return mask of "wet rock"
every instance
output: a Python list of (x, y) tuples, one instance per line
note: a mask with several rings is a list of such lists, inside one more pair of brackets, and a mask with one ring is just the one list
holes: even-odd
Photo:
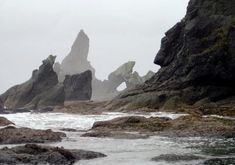
[(186, 155), (169, 154), (165, 154), (167, 155), (162, 155), (152, 158), (152, 161), (157, 161), (155, 162), (161, 161), (174, 162), (185, 161), (189, 161), (198, 160), (205, 159), (199, 156), (193, 155), (184, 154)]
[(63, 137), (67, 136), (63, 133), (59, 132), (54, 132), (51, 130), (38, 130), (27, 128), (18, 128), (11, 126), (10, 126), (0, 129), (0, 144), (13, 144), (32, 143), (39, 143), (52, 142), (61, 141)]
[(64, 128), (60, 129), (61, 131), (70, 132), (78, 132), (78, 130), (77, 129), (67, 128)]
[(66, 76), (64, 82), (63, 81), (64, 87), (65, 97), (65, 101), (83, 100), (89, 100), (91, 99), (92, 91), (92, 86), (91, 81), (92, 83), (92, 72), (90, 71), (85, 71), (87, 72), (83, 72), (83, 73), (70, 76), (68, 75)]
[(149, 118), (134, 116), (130, 116), (128, 117), (121, 117), (117, 118), (107, 121), (99, 121), (94, 123), (92, 129), (96, 129), (100, 128), (104, 129), (106, 128), (110, 129), (125, 130), (137, 130), (135, 131), (142, 130), (160, 131), (165, 127), (167, 127), (168, 123), (171, 119), (169, 118), (163, 118), (153, 117)]
[(103, 138), (110, 137), (108, 138), (121, 139), (145, 139), (149, 138), (150, 135), (149, 134), (139, 133), (134, 133), (119, 131), (102, 130), (96, 130), (94, 131), (95, 130), (88, 132), (84, 133), (81, 137), (90, 137)]
[(91, 130), (87, 133), (82, 136), (110, 137), (114, 136), (118, 132), (128, 131), (129, 132), (137, 132), (147, 134), (154, 134), (171, 137), (196, 137), (194, 136), (203, 137), (227, 137), (227, 135), (234, 135), (235, 129), (235, 120), (219, 119), (221, 118), (188, 115), (186, 116), (182, 116), (176, 119), (154, 117), (148, 118), (135, 116), (123, 117), (116, 118), (108, 121), (103, 121), (95, 122)]
[(109, 137), (121, 139), (143, 139), (148, 138), (151, 133), (161, 131), (171, 123), (168, 121), (172, 120), (168, 118), (148, 118), (136, 116), (130, 116), (128, 117), (120, 117), (107, 121), (99, 121), (94, 123), (92, 129), (88, 132), (82, 135), (82, 136), (87, 137), (101, 137), (101, 138), (105, 137)]
[(200, 148), (201, 148), (201, 152), (202, 154), (216, 157), (221, 157), (230, 155), (234, 155), (235, 153), (235, 143), (234, 139), (231, 139), (227, 140), (216, 142), (212, 144), (209, 143), (209, 144), (202, 145)]
[(0, 117), (0, 127), (10, 125), (14, 125), (14, 123), (3, 117)]
[(65, 101), (63, 107), (56, 107), (54, 110), (54, 112), (70, 113), (74, 114), (91, 115), (98, 115), (105, 111), (103, 109), (103, 108), (106, 103), (105, 101), (81, 101), (77, 100), (79, 101)]
[(203, 165), (231, 165), (235, 164), (235, 158), (213, 158), (215, 159), (210, 159), (204, 162)]
[(25, 144), (27, 145), (10, 148), (6, 147), (0, 150), (0, 163), (3, 164), (7, 164), (11, 165), (16, 164), (40, 164), (44, 165), (49, 164), (56, 164), (71, 165), (73, 164), (77, 161), (85, 159), (92, 159), (101, 157), (105, 157), (105, 155), (100, 153), (90, 151), (78, 150), (69, 150), (62, 148), (56, 147), (42, 146), (34, 144)]
[(54, 109), (54, 107), (44, 107), (40, 109), (39, 109), (33, 112), (40, 113), (45, 113), (52, 112)]
[(195, 137), (195, 136), (202, 137), (217, 137), (221, 138), (226, 136), (227, 133), (235, 132), (235, 122), (234, 120), (222, 119), (214, 117), (207, 117), (191, 115), (187, 115), (189, 116), (183, 116), (171, 121), (171, 127), (166, 128), (163, 132), (163, 134), (172, 136)]

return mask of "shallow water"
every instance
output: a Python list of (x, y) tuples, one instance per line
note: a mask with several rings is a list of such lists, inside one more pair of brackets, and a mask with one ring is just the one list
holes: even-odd
[(75, 114), (53, 113), (43, 113), (39, 114), (35, 113), (24, 113), (0, 115), (5, 117), (12, 121), (19, 127), (27, 127), (37, 129), (51, 129), (57, 131), (62, 128), (69, 128), (81, 130), (78, 132), (66, 132), (67, 136), (62, 142), (48, 144), (55, 146), (62, 146), (69, 149), (81, 149), (95, 151), (103, 153), (108, 156), (105, 158), (101, 158), (93, 160), (88, 160), (80, 161), (76, 164), (83, 165), (130, 165), (187, 165), (196, 165), (201, 161), (181, 162), (177, 163), (173, 162), (172, 163), (162, 162), (154, 162), (150, 159), (161, 154), (179, 154), (198, 153), (199, 151), (190, 147), (192, 145), (198, 145), (202, 143), (208, 142), (208, 139), (196, 138), (170, 138), (154, 136), (147, 139), (134, 139), (130, 140), (126, 139), (98, 138), (80, 137), (84, 130), (90, 129), (95, 121), (99, 121), (108, 120), (118, 117), (127, 116), (142, 116), (149, 117), (153, 116), (164, 117), (169, 117), (174, 119), (185, 114), (178, 114), (158, 112), (158, 113), (141, 114), (113, 113), (104, 113), (100, 115), (81, 115)]

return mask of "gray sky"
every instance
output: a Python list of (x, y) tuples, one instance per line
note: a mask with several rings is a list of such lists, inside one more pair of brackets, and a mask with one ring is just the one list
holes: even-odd
[(116, 69), (120, 65), (132, 59), (137, 62), (135, 69), (142, 75), (149, 70), (157, 71), (159, 67), (153, 64), (154, 58), (160, 46), (160, 41), (166, 31), (176, 23), (182, 19), (185, 14), (188, 0), (0, 0), (0, 54), (1, 58), (0, 63), (0, 74), (1, 78), (0, 85), (0, 94), (12, 86), (23, 82), (29, 79), (33, 70), (37, 68), (46, 57), (50, 54), (57, 55), (57, 60), (60, 61), (69, 53), (70, 48), (80, 29), (84, 29), (90, 39), (90, 48), (89, 59), (96, 70), (97, 77), (101, 79), (105, 79), (109, 73)]

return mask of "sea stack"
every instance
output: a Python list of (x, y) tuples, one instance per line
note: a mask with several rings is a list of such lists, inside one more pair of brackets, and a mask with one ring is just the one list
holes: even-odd
[(133, 69), (135, 65), (135, 61), (130, 61), (122, 65), (109, 75), (107, 80), (102, 81), (98, 79), (95, 75), (95, 69), (88, 60), (89, 48), (89, 39), (86, 33), (82, 29), (78, 35), (73, 44), (70, 53), (63, 59), (62, 63), (56, 62), (54, 66), (54, 71), (57, 73), (59, 82), (64, 82), (66, 75), (70, 75), (79, 74), (88, 70), (90, 70), (92, 74), (92, 100), (108, 100), (114, 98), (119, 93), (117, 89), (122, 83), (126, 84), (127, 88), (132, 88), (136, 85), (142, 84), (154, 74), (150, 71), (146, 76), (142, 77), (136, 72), (133, 73)]
[(81, 30), (78, 35), (73, 44), (70, 52), (63, 60), (61, 64), (57, 63), (56, 64), (54, 68), (57, 73), (59, 77), (59, 81), (62, 82), (64, 81), (65, 77), (65, 75), (72, 75), (84, 72), (88, 70), (90, 70), (91, 71), (93, 76), (95, 75), (95, 69), (93, 68), (88, 60), (89, 46), (89, 39), (88, 37), (83, 30)]
[(54, 72), (53, 67), (55, 60), (56, 56), (50, 55), (47, 59), (43, 61), (43, 63), (38, 70), (34, 70), (30, 79), (24, 83), (13, 87), (8, 90), (3, 94), (0, 97), (7, 108), (12, 109), (24, 108), (31, 109), (39, 109), (47, 107), (60, 106), (64, 104), (64, 101), (81, 100), (90, 100), (91, 98), (92, 89), (91, 85), (92, 77), (91, 71), (86, 71), (83, 73), (70, 76), (66, 76), (65, 81), (62, 83), (58, 82), (57, 74)]

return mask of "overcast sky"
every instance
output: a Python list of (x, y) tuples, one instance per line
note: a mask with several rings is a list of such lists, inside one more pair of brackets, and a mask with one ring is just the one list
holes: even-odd
[(185, 14), (188, 0), (0, 0), (0, 74), (1, 78), (0, 85), (0, 94), (12, 86), (23, 82), (29, 79), (33, 70), (38, 68), (42, 60), (46, 58), (50, 54), (57, 55), (57, 60), (60, 61), (68, 54), (73, 43), (80, 29), (84, 29), (90, 39), (90, 48), (89, 59), (91, 63), (96, 69), (96, 74), (98, 78), (105, 79), (109, 73), (116, 69), (120, 65), (132, 59), (137, 62), (135, 69), (142, 75), (149, 70), (157, 71), (159, 67), (153, 64), (154, 58), (160, 46), (160, 41), (166, 31), (176, 23), (182, 19)]

